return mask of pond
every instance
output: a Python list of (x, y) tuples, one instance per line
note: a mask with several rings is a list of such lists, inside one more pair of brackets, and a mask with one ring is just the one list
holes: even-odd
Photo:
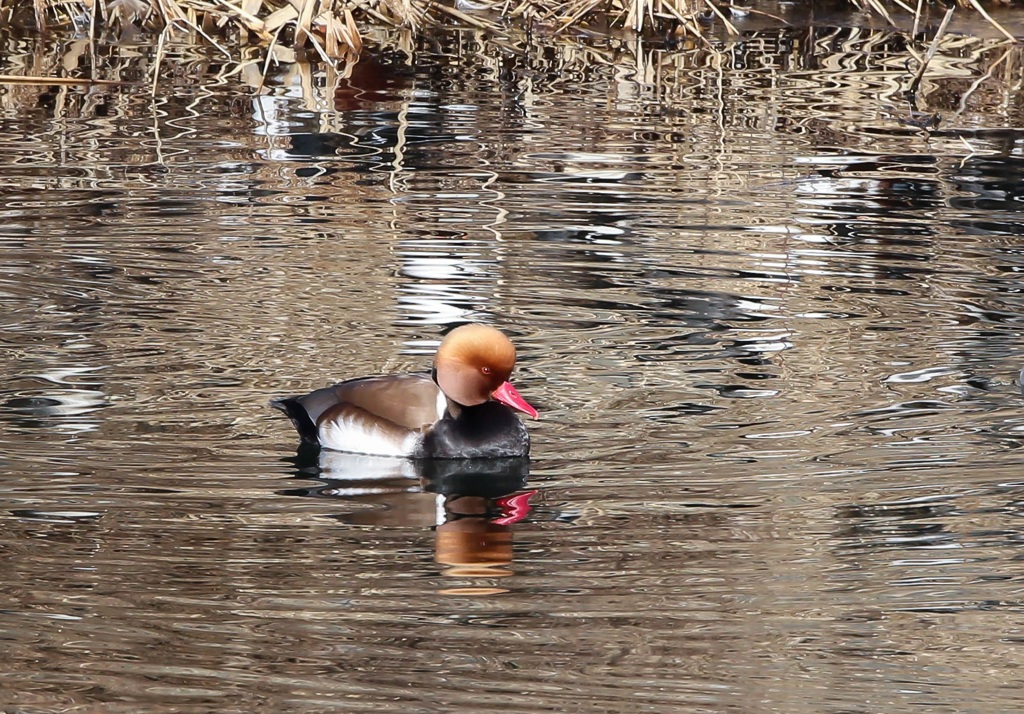
[[(998, 712), (1024, 707), (1016, 661), (1023, 641), (1024, 405), (1016, 377), (1024, 362), (1024, 164), (1018, 50), (988, 39), (950, 34), (914, 98), (902, 35), (854, 26), (760, 26), (717, 43), (667, 47), (626, 38), (565, 38), (549, 45), (455, 31), (420, 43), (412, 60), (398, 52), (364, 58), (346, 79), (302, 61), (234, 66), (206, 45), (173, 44), (159, 67), (147, 44), (39, 43), (1, 31), (0, 73), (48, 76), (93, 62), (114, 85), (8, 84), (0, 85), (0, 407), (1, 709), (6, 712), (577, 712)], [(267, 401), (356, 376), (424, 369), (445, 331), (468, 320), (496, 325), (518, 346), (515, 386), (537, 409), (531, 462), (474, 470), (299, 451), (295, 430)]]

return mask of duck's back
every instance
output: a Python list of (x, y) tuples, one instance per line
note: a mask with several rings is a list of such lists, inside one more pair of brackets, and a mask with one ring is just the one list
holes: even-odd
[(441, 419), (446, 407), (445, 397), (427, 373), (415, 373), (353, 379), (300, 396), (276, 400), (270, 404), (288, 414), (304, 442), (359, 452), (367, 445), (360, 439), (365, 436), (381, 436), (396, 442), (408, 442), (410, 435), (417, 435), (425, 428)]
[(413, 373), (353, 379), (324, 389), (315, 391), (299, 399), (311, 416), (317, 411), (316, 420), (324, 413), (342, 403), (357, 407), (377, 417), (407, 429), (417, 430), (434, 423), (442, 417), (446, 408), (446, 401), (443, 394), (427, 373)]

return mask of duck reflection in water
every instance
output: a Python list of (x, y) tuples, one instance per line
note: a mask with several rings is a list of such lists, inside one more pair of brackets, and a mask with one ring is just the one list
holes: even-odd
[[(383, 527), (407, 526), (435, 527), (435, 560), (444, 567), (444, 575), (462, 579), (491, 579), (512, 575), (513, 543), (513, 525), (530, 515), (530, 498), (538, 491), (526, 489), (530, 458), (401, 460), (311, 448), (300, 450), (296, 460), (299, 478), (321, 480), (320, 486), (284, 491), (288, 495), (348, 500), (357, 509), (337, 516), (338, 520), (351, 524)], [(442, 590), (449, 594), (493, 594), (505, 591), (501, 588), (474, 584)]]

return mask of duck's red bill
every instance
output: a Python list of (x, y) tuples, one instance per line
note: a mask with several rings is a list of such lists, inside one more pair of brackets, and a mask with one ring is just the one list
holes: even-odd
[(506, 381), (496, 390), (492, 394), (493, 398), (507, 405), (512, 408), (523, 412), (534, 418), (538, 418), (538, 413), (517, 391), (510, 383)]

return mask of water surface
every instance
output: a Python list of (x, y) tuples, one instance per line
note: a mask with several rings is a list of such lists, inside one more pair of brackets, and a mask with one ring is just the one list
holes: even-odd
[[(1003, 73), (963, 99), (1003, 50), (975, 40), (943, 53), (915, 108), (944, 118), (930, 134), (911, 124), (904, 47), (880, 30), (756, 28), (716, 48), (636, 49), (628, 40), (477, 53), (469, 33), (423, 45), (410, 65), (399, 55), (364, 61), (335, 89), (316, 66), (280, 64), (261, 89), (252, 65), (226, 82), (213, 50), (173, 47), (157, 100), (142, 83), (152, 56), (133, 45), (104, 47), (96, 61), (121, 87), (7, 85), (0, 97), (0, 496), (1, 708), (9, 712), (271, 711), (990, 712), (1020, 709), (1019, 686), (1024, 403), (1015, 382), (1022, 355), (1021, 116)], [(508, 331), (520, 351), (515, 384), (540, 411), (531, 463), (436, 467), (297, 453), (294, 431), (266, 400), (358, 375), (424, 368), (446, 328), (474, 319)], [(7, 36), (0, 72), (53, 73), (75, 47), (46, 50)]]

